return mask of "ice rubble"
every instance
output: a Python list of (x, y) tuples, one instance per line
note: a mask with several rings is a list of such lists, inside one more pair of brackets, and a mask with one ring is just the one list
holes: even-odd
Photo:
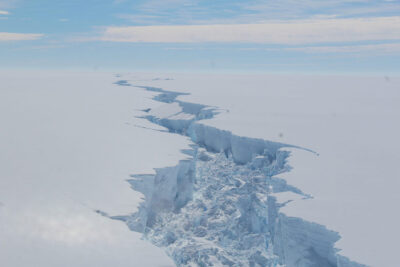
[[(220, 111), (216, 108), (177, 100), (177, 96), (185, 94), (152, 87), (135, 86), (157, 93), (152, 99), (166, 104), (155, 110), (147, 109), (143, 118), (166, 128), (171, 132), (187, 136), (193, 141), (192, 149), (184, 151), (189, 157), (179, 162), (177, 166), (156, 169), (156, 175), (133, 175), (129, 182), (133, 189), (144, 193), (144, 200), (136, 213), (125, 216), (114, 216), (110, 218), (125, 221), (130, 229), (144, 234), (145, 238), (158, 246), (163, 247), (178, 266), (308, 266), (323, 267), (327, 266), (350, 267), (363, 266), (338, 254), (334, 244), (340, 238), (339, 234), (320, 225), (282, 214), (278, 211), (286, 203), (278, 203), (274, 194), (282, 192), (290, 192), (305, 198), (311, 197), (275, 175), (291, 170), (286, 161), (290, 154), (283, 148), (295, 146), (259, 139), (236, 136), (230, 132), (202, 124), (201, 120), (212, 118)], [(128, 81), (121, 80), (115, 83), (124, 86), (131, 86)]]

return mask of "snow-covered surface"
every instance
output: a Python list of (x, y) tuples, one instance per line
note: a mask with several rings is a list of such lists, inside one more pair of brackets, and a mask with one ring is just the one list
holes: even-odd
[[(139, 231), (144, 220), (152, 225), (145, 230), (148, 240), (166, 249), (176, 263), (191, 262), (186, 257), (190, 255), (206, 262), (225, 262), (229, 265), (229, 259), (244, 260), (242, 253), (248, 254), (253, 262), (277, 267), (284, 254), (288, 265), (300, 258), (300, 266), (309, 266), (309, 261), (325, 266), (335, 262), (333, 246), (343, 250), (339, 253), (359, 263), (375, 266), (397, 266), (396, 244), (399, 239), (400, 217), (397, 212), (399, 180), (398, 161), (400, 127), (397, 122), (400, 112), (400, 79), (395, 77), (280, 76), (255, 75), (134, 74), (86, 73), (1, 73), (0, 78), (0, 121), (3, 129), (0, 133), (0, 239), (10, 241), (0, 243), (0, 265), (13, 266), (39, 265), (44, 266), (131, 266), (133, 262), (140, 266), (172, 266), (172, 262), (161, 250), (142, 240), (140, 234), (129, 231), (119, 220), (108, 220), (107, 216), (126, 221), (132, 230)], [(315, 249), (313, 259), (306, 259), (302, 247)], [(220, 210), (225, 217), (209, 211), (203, 221), (201, 209)], [(268, 213), (267, 222), (280, 220), (279, 225), (268, 224), (259, 213)], [(234, 206), (240, 203), (242, 217), (236, 218)], [(125, 181), (131, 174), (139, 174), (129, 181), (135, 190), (131, 190)], [(263, 251), (256, 250), (265, 239), (270, 243)], [(290, 145), (311, 149), (320, 155), (297, 148)], [(271, 241), (278, 228), (283, 234)], [(235, 235), (243, 241), (236, 243), (222, 241), (235, 240)], [(348, 266), (338, 257), (338, 266)], [(292, 152), (289, 159), (281, 149)], [(287, 160), (293, 169), (288, 173)], [(258, 186), (266, 180), (269, 186)], [(201, 147), (188, 147), (191, 142)], [(165, 176), (176, 180), (166, 182)], [(278, 206), (281, 215), (274, 214)], [(222, 176), (225, 183), (218, 184)], [(217, 236), (220, 241), (210, 241)]]
[(218, 75), (159, 75), (173, 79), (151, 81), (152, 75), (127, 75), (123, 77), (133, 84), (159, 87), (164, 89), (191, 93), (190, 95), (180, 96), (180, 100), (211, 105), (230, 110), (202, 123), (223, 129), (229, 130), (238, 135), (254, 137), (305, 147), (317, 152), (320, 156), (298, 149), (291, 149), (293, 153), (288, 162), (294, 169), (290, 172), (278, 175), (307, 194), (313, 195), (313, 199), (293, 201), (280, 210), (284, 213), (323, 225), (332, 230), (339, 232), (341, 238), (336, 244), (342, 254), (357, 262), (373, 266), (398, 266), (397, 243), (400, 237), (400, 217), (397, 212), (400, 199), (398, 192), (400, 175), (398, 167), (400, 144), (400, 127), (397, 121), (400, 116), (400, 78), (394, 77), (305, 76)]
[(130, 190), (127, 180), (130, 174), (140, 172), (153, 173), (153, 168), (176, 164), (181, 157), (179, 150), (187, 147), (185, 141), (175, 136), (134, 126), (138, 120), (134, 117), (138, 109), (155, 105), (148, 98), (150, 93), (114, 85), (115, 79), (112, 74), (80, 73), (8, 73), (0, 73), (0, 241), (0, 266), (14, 267), (37, 266), (45, 267), (49, 266), (150, 266), (159, 267), (175, 266), (162, 250), (141, 239), (140, 234), (129, 231), (124, 224), (110, 220), (96, 213), (95, 209), (101, 209), (113, 214), (135, 211), (142, 194)]

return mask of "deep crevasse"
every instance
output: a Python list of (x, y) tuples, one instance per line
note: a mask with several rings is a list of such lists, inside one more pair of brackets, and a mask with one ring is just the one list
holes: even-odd
[[(177, 166), (156, 169), (156, 175), (133, 175), (129, 181), (133, 189), (142, 192), (145, 197), (137, 212), (131, 215), (110, 217), (126, 222), (130, 229), (144, 234), (145, 238), (154, 244), (165, 249), (178, 266), (313, 266), (317, 267), (332, 266), (345, 267), (362, 266), (338, 254), (333, 244), (340, 238), (339, 234), (320, 225), (284, 215), (278, 211), (284, 204), (278, 204), (273, 194), (281, 192), (292, 192), (306, 198), (310, 197), (298, 189), (287, 184), (285, 180), (275, 177), (280, 173), (291, 170), (286, 161), (290, 153), (283, 148), (295, 146), (253, 138), (236, 136), (230, 132), (202, 124), (201, 120), (213, 118), (219, 112), (217, 108), (177, 100), (178, 95), (188, 95), (152, 87), (135, 86), (146, 90), (159, 93), (152, 99), (166, 104), (155, 110), (145, 109), (143, 118), (166, 128), (171, 132), (187, 136), (193, 141), (192, 149), (183, 151), (188, 155), (188, 159), (181, 160)], [(122, 80), (115, 83), (123, 86), (132, 86), (128, 81)]]

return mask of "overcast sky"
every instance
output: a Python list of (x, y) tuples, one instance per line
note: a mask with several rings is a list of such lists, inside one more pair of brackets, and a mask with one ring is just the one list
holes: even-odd
[(283, 0), (279, 1), (259, 0), (246, 1), (204, 0), (65, 0), (0, 0), (0, 69), (69, 69), (124, 70), (215, 71), (320, 72), (328, 73), (339, 72), (392, 74), (400, 72), (400, 0)]

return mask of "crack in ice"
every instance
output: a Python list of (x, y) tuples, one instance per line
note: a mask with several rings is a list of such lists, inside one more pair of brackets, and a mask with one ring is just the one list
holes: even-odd
[(131, 85), (127, 80), (120, 80), (115, 83), (121, 86), (132, 86), (158, 93), (153, 99), (166, 105), (158, 110), (148, 109), (142, 110), (145, 114), (141, 118), (164, 127), (170, 132), (189, 137), (192, 142), (192, 149), (181, 151), (191, 157), (181, 161), (175, 166), (157, 169), (155, 175), (132, 175), (132, 179), (128, 180), (133, 189), (144, 194), (144, 199), (136, 213), (122, 216), (110, 216), (100, 211), (99, 213), (110, 218), (124, 221), (132, 231), (143, 233), (145, 238), (157, 246), (163, 247), (178, 266), (313, 266), (317, 267), (334, 266), (343, 267), (364, 266), (339, 255), (334, 247), (335, 242), (340, 239), (340, 235), (319, 224), (308, 222), (300, 218), (289, 217), (279, 212), (279, 209), (288, 203), (277, 203), (274, 193), (291, 192), (306, 198), (312, 197), (275, 176), (292, 168), (286, 163), (290, 153), (283, 148), (296, 148), (313, 151), (296, 146), (260, 139), (238, 136), (224, 130), (202, 124), (200, 120), (211, 119), (221, 111), (217, 108), (178, 100), (178, 96), (189, 94), (163, 90), (161, 88)]

